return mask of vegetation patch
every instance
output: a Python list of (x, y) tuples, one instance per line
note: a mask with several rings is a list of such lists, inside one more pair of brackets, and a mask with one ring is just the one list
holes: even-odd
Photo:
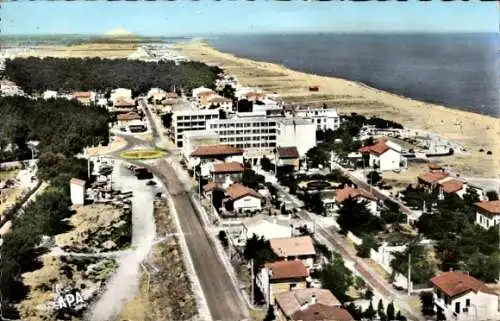
[(160, 150), (135, 150), (131, 151), (127, 151), (120, 154), (121, 157), (128, 160), (139, 160), (152, 159), (156, 159), (161, 158), (166, 156), (166, 153)]

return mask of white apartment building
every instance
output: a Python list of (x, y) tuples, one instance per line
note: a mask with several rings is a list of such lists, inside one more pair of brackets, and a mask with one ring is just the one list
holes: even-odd
[(277, 136), (276, 132), (277, 120), (272, 118), (258, 117), (239, 118), (235, 117), (230, 119), (216, 119), (207, 121), (207, 129), (220, 135), (220, 143), (225, 144), (244, 149), (244, 157), (250, 160), (255, 164), (264, 155), (268, 156), (272, 155), (276, 146)]
[(304, 157), (308, 150), (315, 146), (316, 146), (316, 126), (307, 119), (294, 117), (296, 118), (276, 118), (277, 124), (277, 146), (285, 147), (286, 146), (295, 146), (299, 153), (300, 157)]
[(335, 109), (319, 108), (309, 108), (305, 109), (299, 109), (295, 111), (295, 116), (304, 118), (309, 120), (316, 125), (318, 130), (324, 130), (328, 129), (335, 130), (339, 128), (340, 124), (340, 117)]
[(215, 120), (219, 119), (219, 109), (210, 109), (208, 110), (187, 110), (175, 112), (172, 118), (172, 129), (171, 134), (174, 141), (177, 147), (183, 147), (183, 132), (187, 131), (202, 130), (206, 130), (207, 126), (206, 125), (207, 121)]

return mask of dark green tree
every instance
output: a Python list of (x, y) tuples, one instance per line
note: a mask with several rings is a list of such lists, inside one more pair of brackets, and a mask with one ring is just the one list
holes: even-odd
[(274, 310), (274, 306), (273, 305), (269, 305), (266, 316), (265, 315), (264, 321), (274, 321), (276, 318)]
[(376, 239), (372, 234), (367, 234), (362, 237), (362, 242), (360, 245), (356, 246), (358, 256), (364, 258), (369, 258), (370, 256), (370, 250), (372, 249), (377, 250), (379, 246), (379, 244)]
[(403, 315), (402, 315), (400, 311), (398, 311), (395, 318), (398, 321), (407, 321), (407, 318)]
[(377, 313), (374, 309), (372, 301), (371, 300), (369, 306), (363, 313), (363, 317), (369, 320), (374, 320), (377, 314)]
[(381, 181), (382, 177), (377, 171), (372, 171), (367, 174), (367, 179), (368, 183), (372, 185), (376, 185), (377, 183)]
[(342, 202), (340, 210), (338, 212), (339, 216), (337, 221), (341, 228), (341, 232), (346, 233), (349, 231), (359, 236), (366, 234), (383, 230), (383, 223), (381, 219), (371, 214), (369, 210), (368, 210), (364, 201), (358, 202), (358, 200), (352, 198), (348, 198)]
[(260, 160), (260, 164), (262, 169), (265, 171), (270, 171), (273, 167), (271, 161), (265, 156), (263, 156)]
[(386, 312), (387, 320), (391, 321), (396, 320), (395, 310), (393, 302), (390, 302), (387, 306)]
[(489, 201), (499, 200), (497, 199), (499, 199), (499, 195), (498, 194), (495, 190), (491, 190), (486, 192), (486, 195)]
[(387, 321), (387, 317), (385, 313), (385, 310), (384, 305), (382, 299), (380, 299), (377, 306), (377, 313), (381, 321)]
[(253, 259), (255, 267), (260, 267), (264, 264), (268, 262), (273, 262), (277, 260), (278, 256), (274, 252), (271, 247), (269, 241), (264, 239), (263, 237), (258, 237), (254, 234), (251, 238), (247, 240), (244, 250), (243, 255), (246, 260), (249, 261)]
[(346, 302), (349, 298), (347, 294), (346, 294), (350, 286), (352, 286), (354, 281), (351, 271), (345, 267), (342, 257), (338, 254), (334, 252), (331, 264), (326, 265), (319, 273), (319, 277), (322, 283), (323, 288), (330, 290), (341, 302)]
[(319, 146), (316, 146), (308, 150), (306, 154), (308, 162), (310, 162), (310, 167), (315, 168), (316, 168), (320, 165), (324, 166), (328, 164), (329, 164), (330, 158), (330, 157), (327, 151), (318, 147)]
[(432, 292), (421, 292), (420, 294), (420, 298), (422, 309), (422, 314), (425, 315), (430, 316), (434, 315), (434, 300)]

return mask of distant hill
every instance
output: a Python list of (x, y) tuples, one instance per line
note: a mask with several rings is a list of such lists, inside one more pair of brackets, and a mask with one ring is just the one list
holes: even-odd
[(105, 37), (138, 37), (137, 35), (123, 28), (119, 27), (120, 28), (116, 28), (109, 31), (104, 34)]

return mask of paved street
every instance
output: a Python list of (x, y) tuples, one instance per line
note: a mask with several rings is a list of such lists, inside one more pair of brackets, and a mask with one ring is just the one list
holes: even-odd
[(155, 175), (166, 185), (175, 205), (178, 215), (182, 231), (184, 233), (187, 245), (197, 274), (204, 293), (213, 319), (233, 321), (247, 319), (246, 303), (242, 300), (238, 289), (235, 288), (228, 273), (218, 255), (212, 240), (201, 223), (202, 219), (190, 200), (191, 191), (187, 191), (177, 176), (175, 171), (167, 161), (162, 160), (157, 162), (152, 168)]

